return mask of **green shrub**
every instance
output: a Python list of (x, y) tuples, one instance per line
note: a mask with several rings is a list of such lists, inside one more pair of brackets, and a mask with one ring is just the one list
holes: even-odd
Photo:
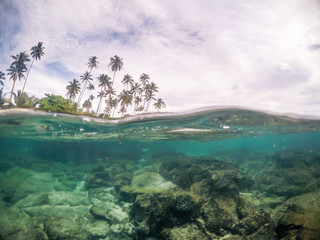
[(76, 113), (77, 109), (76, 103), (74, 103), (71, 101), (66, 99), (59, 95), (49, 94), (45, 94), (46, 97), (43, 98), (39, 100), (39, 109), (51, 112), (73, 113)]

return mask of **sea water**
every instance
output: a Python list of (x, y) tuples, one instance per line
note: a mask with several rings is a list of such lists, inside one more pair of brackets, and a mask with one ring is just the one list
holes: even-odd
[[(0, 111), (0, 239), (184, 239), (191, 234), (198, 236), (191, 239), (227, 239), (235, 236), (241, 239), (285, 239), (289, 236), (296, 236), (302, 239), (319, 239), (319, 223), (308, 224), (308, 220), (316, 222), (320, 219), (320, 200), (309, 207), (299, 204), (299, 214), (305, 216), (297, 221), (289, 217), (297, 213), (289, 207), (304, 199), (318, 198), (320, 183), (320, 120), (313, 117), (289, 116), (235, 108), (201, 109), (182, 114), (166, 114), (140, 115), (119, 120), (104, 120), (90, 117), (22, 110)], [(245, 217), (238, 212), (243, 201), (256, 210), (267, 214), (269, 219), (257, 226), (243, 227)], [(154, 203), (165, 196), (171, 204), (160, 219), (153, 217), (159, 206)], [(178, 202), (176, 195), (184, 196), (185, 206), (197, 206), (195, 210), (177, 210)], [(199, 184), (209, 183), (214, 186), (205, 197), (201, 195), (206, 187), (196, 190)], [(150, 198), (147, 213), (141, 208), (140, 198)], [(214, 222), (215, 213), (223, 211), (219, 218), (231, 218), (227, 221)], [(230, 184), (222, 189), (219, 179)], [(253, 217), (253, 209), (244, 215)], [(270, 228), (261, 231), (267, 223)], [(214, 221), (211, 225), (205, 222)], [(311, 210), (314, 214), (309, 216)], [(189, 179), (190, 183), (184, 184)]]

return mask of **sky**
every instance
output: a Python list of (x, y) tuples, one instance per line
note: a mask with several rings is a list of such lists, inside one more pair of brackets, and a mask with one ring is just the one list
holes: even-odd
[[(108, 65), (112, 56), (117, 55), (123, 58), (124, 65), (122, 70), (116, 73), (115, 88), (119, 93), (122, 89), (121, 80), (125, 74), (129, 74), (137, 81), (142, 73), (147, 73), (152, 81), (158, 85), (159, 91), (155, 97), (163, 99), (167, 106), (166, 111), (182, 111), (211, 106), (236, 106), (270, 111), (278, 113), (293, 113), (320, 116), (320, 0), (235, 0), (231, 1), (219, 0), (186, 0), (182, 1), (164, 0), (93, 0), (89, 1), (77, 0), (0, 0), (0, 70), (6, 72), (12, 60), (10, 56), (25, 51), (29, 53), (31, 48), (41, 41), (45, 49), (45, 55), (39, 60), (34, 62), (26, 88), (27, 94), (42, 98), (46, 92), (65, 96), (68, 82), (78, 78), (88, 70), (87, 65), (89, 57), (98, 56), (99, 68), (91, 70), (97, 86), (96, 78), (102, 73), (112, 76), (112, 72)], [(7, 76), (5, 82), (5, 92), (10, 92), (13, 81)], [(16, 85), (17, 90), (22, 89), (23, 81)], [(94, 106), (98, 105), (95, 99)]]

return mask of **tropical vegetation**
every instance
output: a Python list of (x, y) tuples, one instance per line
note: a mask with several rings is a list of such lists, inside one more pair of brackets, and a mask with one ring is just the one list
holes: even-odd
[[(60, 95), (46, 93), (44, 97), (40, 99), (30, 96), (24, 91), (25, 89), (29, 74), (35, 60), (40, 60), (45, 53), (43, 43), (41, 42), (31, 48), (30, 55), (26, 52), (21, 52), (15, 55), (10, 56), (13, 61), (7, 70), (7, 74), (12, 82), (11, 92), (3, 93), (4, 86), (6, 82), (6, 74), (0, 70), (0, 107), (14, 107), (31, 108), (53, 112), (60, 112), (78, 114), (87, 114), (92, 116), (105, 117), (112, 117), (117, 113), (121, 114), (121, 118), (127, 114), (136, 114), (137, 112), (148, 111), (151, 105), (155, 110), (159, 111), (167, 106), (161, 98), (156, 98), (156, 94), (160, 91), (156, 83), (151, 81), (149, 75), (145, 73), (141, 74), (137, 81), (131, 75), (127, 73), (123, 76), (121, 81), (123, 88), (118, 91), (114, 86), (116, 78), (116, 73), (122, 70), (124, 65), (123, 59), (116, 55), (112, 57), (107, 65), (113, 73), (112, 80), (106, 72), (94, 76), (93, 68), (98, 68), (99, 63), (97, 56), (91, 56), (87, 64), (88, 67), (80, 77), (80, 81), (75, 78), (67, 83), (65, 98)], [(22, 90), (15, 91), (16, 81), (24, 80)], [(97, 109), (93, 110), (93, 99), (97, 99)], [(32, 60), (30, 66), (27, 66), (31, 56)], [(94, 94), (95, 89), (99, 89), (97, 95)], [(7, 94), (11, 94), (9, 98), (5, 98)]]
[(26, 84), (29, 74), (30, 71), (33, 65), (34, 60), (40, 60), (41, 58), (44, 54), (44, 49), (46, 49), (42, 46), (43, 44), (43, 42), (39, 42), (37, 45), (32, 47), (31, 50), (31, 56), (33, 60), (32, 61), (27, 73), (27, 76), (26, 76), (24, 84), (22, 90), (22, 92), (23, 94)]
[(42, 98), (43, 99), (38, 100), (39, 108), (41, 110), (43, 110), (51, 112), (73, 113), (74, 113), (74, 103), (70, 100), (68, 100), (62, 97), (62, 96), (51, 94), (45, 94), (46, 97)]

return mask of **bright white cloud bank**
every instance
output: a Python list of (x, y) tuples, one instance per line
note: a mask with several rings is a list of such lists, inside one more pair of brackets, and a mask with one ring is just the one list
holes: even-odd
[[(90, 1), (74, 0), (1, 0), (0, 5), (0, 49), (1, 55), (0, 70), (6, 70), (11, 62), (10, 56), (22, 51), (28, 51), (41, 40), (45, 47), (45, 56), (39, 61), (35, 62), (28, 81), (27, 92), (40, 97), (47, 92), (64, 95), (66, 84), (74, 78), (78, 79), (87, 69), (87, 64), (89, 56), (98, 56), (100, 64), (99, 68), (93, 71), (95, 78), (101, 73), (113, 74), (107, 65), (111, 57), (117, 54), (124, 59), (124, 68), (117, 76), (115, 86), (118, 91), (122, 89), (120, 82), (124, 74), (130, 73), (137, 81), (141, 73), (147, 73), (158, 86), (160, 91), (157, 97), (161, 97), (167, 104), (167, 111), (176, 111), (206, 106), (223, 105), (234, 105), (281, 112), (291, 112), (303, 114), (320, 115), (320, 2), (316, 0), (268, 0), (264, 1), (252, 0), (231, 1), (213, 0), (187, 0), (181, 1), (159, 0), (107, 0), (94, 0)], [(6, 79), (6, 90), (10, 91), (11, 83)]]

